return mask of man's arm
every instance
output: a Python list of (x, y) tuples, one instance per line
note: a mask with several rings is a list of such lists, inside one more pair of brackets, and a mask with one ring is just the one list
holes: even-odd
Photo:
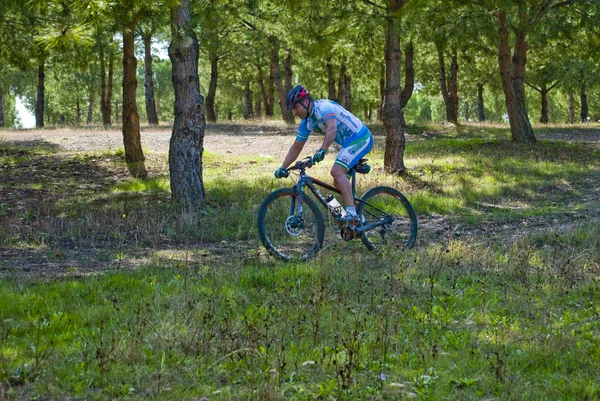
[(337, 131), (336, 119), (335, 118), (331, 118), (325, 122), (326, 132), (325, 131), (325, 136), (323, 142), (321, 146), (322, 149), (328, 150), (331, 145), (334, 141), (336, 137)]
[(284, 160), (282, 164), (283, 167), (286, 168), (293, 162), (297, 159), (305, 144), (306, 143), (301, 141), (297, 140), (296, 139), (290, 148), (287, 155)]

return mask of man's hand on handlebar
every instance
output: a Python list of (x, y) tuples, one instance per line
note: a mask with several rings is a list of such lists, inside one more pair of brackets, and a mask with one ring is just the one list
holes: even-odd
[(284, 178), (289, 176), (289, 172), (282, 166), (276, 170), (274, 174), (276, 178)]

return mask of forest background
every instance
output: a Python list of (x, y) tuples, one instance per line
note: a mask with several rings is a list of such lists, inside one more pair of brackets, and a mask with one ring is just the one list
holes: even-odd
[[(600, 399), (600, 281), (600, 183), (599, 6), (594, 0), (354, 1), (182, 1), (6, 0), (0, 3), (0, 264), (0, 399), (254, 399), (258, 400), (375, 399)], [(256, 237), (257, 206), (271, 190), (292, 184), (289, 180), (274, 180), (273, 173), (294, 136), (296, 122), (279, 107), (287, 90), (297, 82), (306, 85), (315, 97), (334, 99), (364, 120), (376, 136), (370, 159), (373, 170), (358, 181), (359, 193), (376, 185), (390, 185), (407, 195), (419, 216), (420, 228), (416, 248), (383, 257), (366, 251), (358, 241), (344, 242), (329, 224), (321, 255), (309, 263), (285, 264), (271, 259)], [(14, 105), (19, 97), (35, 116), (36, 129), (20, 130)], [(328, 178), (327, 166), (318, 165), (310, 173)], [(311, 138), (310, 149), (318, 147), (318, 138)]]

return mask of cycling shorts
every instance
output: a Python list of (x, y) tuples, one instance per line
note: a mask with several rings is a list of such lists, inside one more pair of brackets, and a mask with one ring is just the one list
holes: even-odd
[(365, 125), (360, 132), (345, 140), (336, 158), (335, 163), (342, 166), (348, 171), (362, 158), (371, 151), (373, 144), (373, 136)]

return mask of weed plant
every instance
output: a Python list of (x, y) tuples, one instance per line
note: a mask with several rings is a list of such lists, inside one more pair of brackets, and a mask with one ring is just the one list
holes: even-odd
[[(326, 248), (310, 263), (284, 264), (267, 257), (257, 239), (255, 221), (258, 206), (269, 191), (292, 183), (271, 178), (278, 163), (265, 157), (236, 157), (205, 153), (204, 170), (208, 202), (200, 211), (181, 208), (170, 200), (165, 158), (149, 156), (154, 179), (143, 182), (129, 179), (120, 152), (58, 156), (53, 147), (0, 144), (2, 195), (0, 202), (0, 246), (5, 255), (39, 253), (49, 262), (97, 266), (101, 261), (112, 267), (103, 275), (64, 274), (49, 280), (33, 279), (18, 267), (28, 262), (15, 256), (0, 262), (0, 399), (131, 399), (287, 400), (498, 399), (496, 400), (600, 399), (600, 237), (597, 190), (600, 167), (598, 145), (544, 141), (532, 147), (508, 143), (506, 129), (474, 126), (435, 131), (429, 126), (415, 131), (406, 151), (407, 176), (403, 178), (382, 174), (382, 148), (370, 154), (374, 172), (359, 179), (359, 193), (375, 185), (392, 185), (408, 195), (424, 226), (416, 249), (392, 255), (371, 254), (360, 243), (340, 241), (331, 227), (326, 236)], [(482, 230), (482, 236), (462, 236), (427, 226), (437, 215), (473, 231)], [(118, 261), (140, 252), (147, 252), (135, 269), (119, 269)], [(310, 172), (326, 179), (328, 167), (319, 165)], [(82, 259), (81, 249), (95, 250)]]

